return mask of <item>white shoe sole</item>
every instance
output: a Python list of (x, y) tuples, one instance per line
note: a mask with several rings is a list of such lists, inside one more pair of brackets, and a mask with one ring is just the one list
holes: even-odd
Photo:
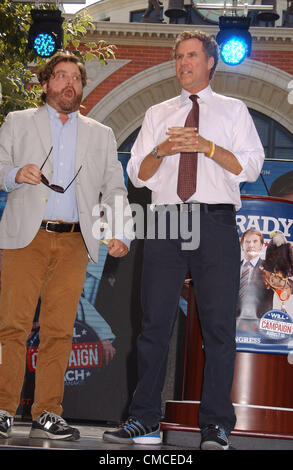
[(103, 440), (109, 442), (123, 444), (127, 444), (148, 445), (159, 445), (163, 442), (160, 435), (156, 436), (140, 436), (133, 438), (121, 438), (114, 436), (110, 434), (104, 434), (103, 436)]
[(75, 437), (71, 434), (65, 435), (55, 435), (41, 429), (31, 429), (29, 436), (29, 438), (39, 438), (43, 439), (60, 440), (77, 440), (80, 439)]
[(214, 441), (206, 441), (202, 443), (200, 447), (203, 450), (229, 450), (229, 444), (225, 446), (222, 445)]
[(158, 445), (162, 443), (162, 440), (159, 434), (154, 436), (140, 436), (133, 438), (132, 439), (134, 443), (135, 444), (146, 445), (150, 444), (151, 445)]

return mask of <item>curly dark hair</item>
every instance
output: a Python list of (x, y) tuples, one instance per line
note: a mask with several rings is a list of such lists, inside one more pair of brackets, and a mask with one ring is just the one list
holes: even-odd
[[(76, 64), (79, 69), (81, 75), (82, 85), (85, 88), (87, 81), (87, 77), (86, 70), (84, 64), (80, 61), (78, 57), (72, 53), (67, 51), (63, 52), (58, 52), (49, 59), (46, 64), (41, 67), (38, 73), (38, 79), (41, 86), (44, 82), (48, 83), (51, 76), (57, 64), (61, 62), (71, 62)], [(46, 102), (46, 93), (42, 93), (41, 98), (43, 102)]]
[(213, 35), (209, 35), (201, 31), (194, 30), (196, 31), (185, 31), (179, 34), (176, 39), (175, 44), (173, 49), (174, 55), (174, 59), (176, 56), (176, 52), (179, 45), (182, 41), (190, 39), (197, 39), (201, 41), (203, 45), (203, 48), (207, 58), (212, 57), (214, 58), (214, 65), (210, 71), (210, 81), (213, 76), (218, 63), (219, 57), (219, 52), (217, 43), (215, 38)]

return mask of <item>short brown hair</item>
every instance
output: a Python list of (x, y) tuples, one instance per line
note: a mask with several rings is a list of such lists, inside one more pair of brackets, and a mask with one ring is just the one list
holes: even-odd
[(179, 45), (182, 42), (189, 39), (197, 39), (201, 41), (203, 45), (203, 48), (207, 58), (214, 57), (214, 65), (210, 71), (210, 81), (213, 76), (218, 63), (219, 58), (219, 54), (218, 47), (215, 37), (213, 35), (209, 35), (201, 31), (185, 31), (180, 33), (176, 39), (174, 47), (174, 57), (176, 57), (176, 52)]
[(257, 235), (259, 237), (262, 244), (263, 246), (264, 242), (264, 239), (262, 234), (259, 230), (255, 229), (248, 229), (242, 234), (240, 242), (242, 246), (246, 235), (251, 234)]
[[(71, 62), (76, 64), (79, 69), (81, 76), (82, 82), (82, 86), (85, 87), (87, 82), (87, 77), (86, 70), (84, 64), (80, 61), (78, 57), (72, 53), (67, 51), (63, 52), (58, 52), (49, 59), (44, 66), (42, 66), (38, 73), (38, 79), (41, 86), (44, 82), (48, 83), (56, 65), (62, 62)], [(41, 96), (41, 99), (46, 103), (46, 95), (44, 92)]]

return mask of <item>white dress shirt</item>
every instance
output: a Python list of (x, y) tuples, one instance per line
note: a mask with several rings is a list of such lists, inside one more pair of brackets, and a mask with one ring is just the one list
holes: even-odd
[[(214, 93), (209, 86), (198, 93), (199, 113), (199, 134), (204, 138), (212, 141), (235, 155), (243, 169), (239, 175), (235, 175), (226, 170), (213, 160), (202, 153), (198, 153), (197, 190), (187, 202), (201, 202), (210, 204), (227, 203), (235, 205), (237, 211), (241, 206), (239, 183), (245, 181), (255, 181), (259, 176), (264, 160), (264, 151), (252, 119), (245, 104), (239, 100)], [(146, 181), (139, 180), (138, 175), (141, 162), (152, 150), (156, 146), (168, 137), (167, 132), (168, 128), (174, 126), (184, 126), (186, 118), (192, 106), (189, 92), (183, 90), (181, 95), (151, 107), (146, 113), (140, 132), (132, 149), (131, 158), (128, 163), (127, 171), (131, 180), (135, 187), (148, 187), (152, 192), (152, 204), (176, 204), (182, 202), (177, 193), (177, 182), (180, 153), (164, 157), (160, 166), (155, 174)]]

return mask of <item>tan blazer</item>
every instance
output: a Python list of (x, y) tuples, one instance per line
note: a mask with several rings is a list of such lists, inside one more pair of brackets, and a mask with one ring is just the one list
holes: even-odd
[[(124, 183), (122, 166), (117, 158), (116, 142), (112, 130), (90, 118), (78, 114), (76, 162), (76, 171), (83, 165), (75, 181), (77, 202), (81, 229), (90, 257), (97, 263), (98, 257), (99, 241), (94, 236), (92, 232), (93, 225), (99, 216), (92, 215), (94, 207), (99, 201), (99, 196), (102, 192), (102, 201), (108, 205), (114, 213), (114, 197), (119, 196), (128, 212), (130, 211), (127, 198), (127, 193)], [(40, 167), (44, 161), (51, 147), (50, 128), (47, 107), (43, 106), (39, 108), (9, 113), (4, 123), (0, 129), (0, 188), (5, 190), (4, 183), (4, 178), (11, 169), (17, 166), (21, 167), (29, 163), (34, 163)], [(28, 245), (34, 238), (44, 217), (46, 204), (51, 190), (41, 183), (37, 185), (24, 184), (18, 189), (13, 190), (8, 194), (7, 203), (0, 224), (0, 249), (8, 248), (21, 248)], [(52, 162), (50, 158), (46, 164), (52, 171)], [(115, 228), (113, 224), (112, 229), (114, 234)]]

